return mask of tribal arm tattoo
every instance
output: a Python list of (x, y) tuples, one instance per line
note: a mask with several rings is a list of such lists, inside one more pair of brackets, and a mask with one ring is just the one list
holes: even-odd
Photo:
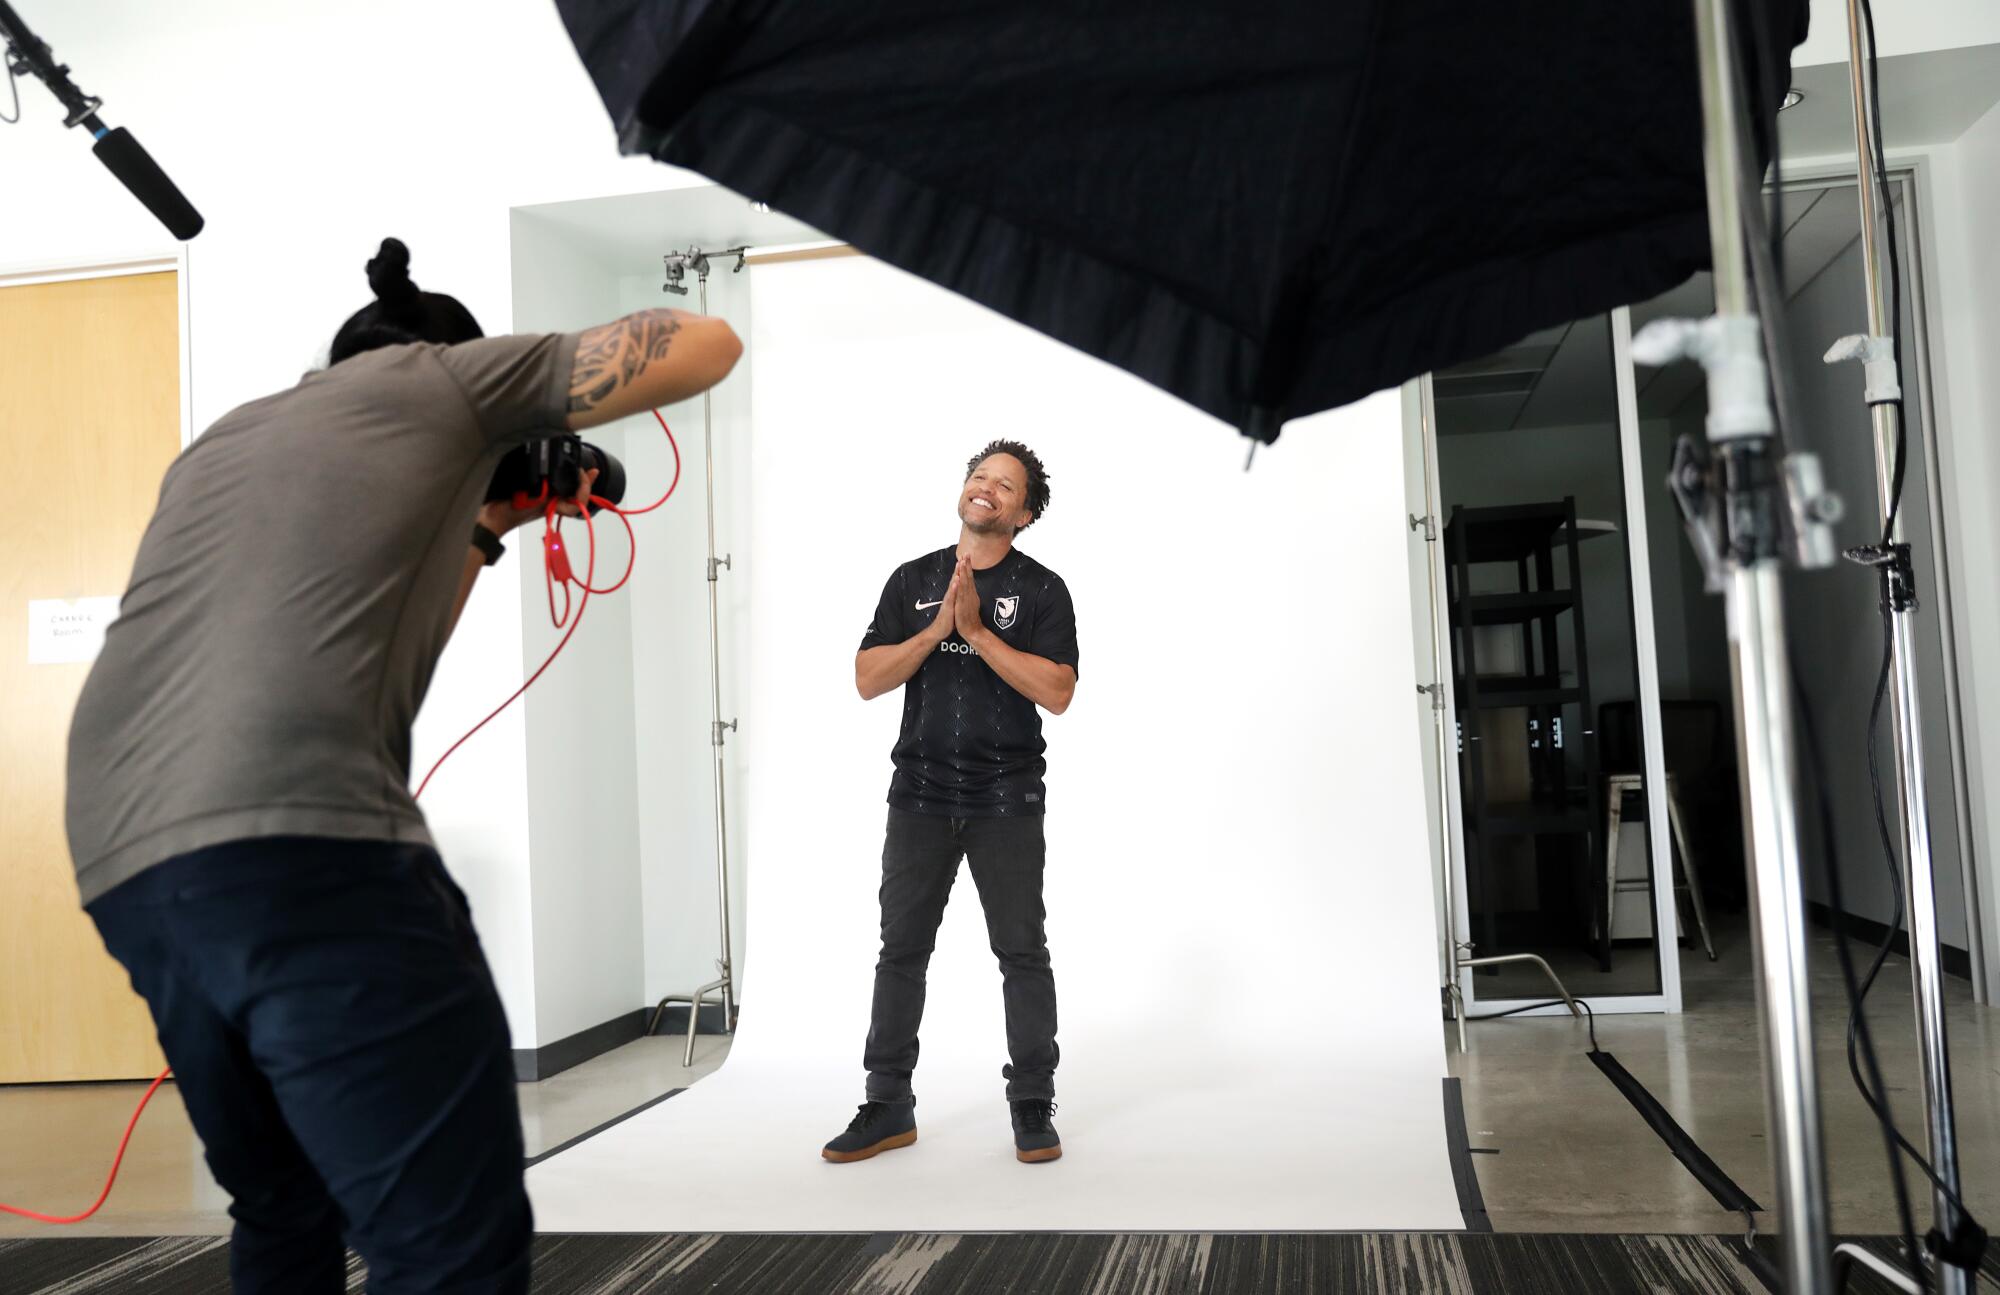
[(582, 333), (576, 352), (569, 395), (569, 410), (573, 415), (597, 408), (667, 355), (674, 335), (680, 330), (684, 312), (668, 309), (644, 311)]

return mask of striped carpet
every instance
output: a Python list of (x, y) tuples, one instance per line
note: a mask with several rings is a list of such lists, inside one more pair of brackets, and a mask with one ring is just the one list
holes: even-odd
[[(686, 1293), (780, 1295), (1343, 1295), (1348, 1291), (1397, 1295), (1536, 1295), (1547, 1293), (1761, 1295), (1765, 1288), (1744, 1262), (1741, 1240), (1708, 1236), (1622, 1235), (1343, 1233), (1268, 1235), (1029, 1234), (627, 1235), (545, 1235), (537, 1238), (535, 1290), (543, 1295), (657, 1295)], [(227, 1290), (226, 1242), (217, 1238), (40, 1238), (0, 1241), (0, 1295), (79, 1295), (87, 1291), (124, 1295), (194, 1295)], [(1850, 1292), (1888, 1291), (1870, 1275), (1857, 1275)], [(361, 1292), (366, 1274), (354, 1264), (349, 1289)]]

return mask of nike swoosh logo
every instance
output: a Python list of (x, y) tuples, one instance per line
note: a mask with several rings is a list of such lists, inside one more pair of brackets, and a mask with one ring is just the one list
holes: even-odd
[(931, 602), (916, 602), (915, 607), (918, 611), (940, 606), (943, 600), (942, 599)]

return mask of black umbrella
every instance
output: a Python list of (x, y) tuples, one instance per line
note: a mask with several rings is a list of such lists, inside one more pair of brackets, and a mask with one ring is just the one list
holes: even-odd
[[(621, 148), (684, 166), (1140, 376), (1266, 441), (1294, 419), (1498, 348), (1531, 331), (1653, 296), (1706, 265), (1708, 248), (1690, 0), (1083, 0), (1043, 5), (992, 0), (558, 0), (562, 16), (618, 127)], [(1804, 36), (1806, 0), (1742, 0), (1737, 27), (1752, 50), (1760, 146), (1770, 133), (1791, 45)]]

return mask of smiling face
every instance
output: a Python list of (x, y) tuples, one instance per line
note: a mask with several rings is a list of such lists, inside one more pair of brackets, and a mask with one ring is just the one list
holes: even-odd
[(1011, 536), (1034, 519), (1026, 507), (1028, 471), (1021, 461), (1009, 454), (993, 454), (975, 465), (961, 492), (958, 514), (967, 529), (980, 534), (998, 534)]

